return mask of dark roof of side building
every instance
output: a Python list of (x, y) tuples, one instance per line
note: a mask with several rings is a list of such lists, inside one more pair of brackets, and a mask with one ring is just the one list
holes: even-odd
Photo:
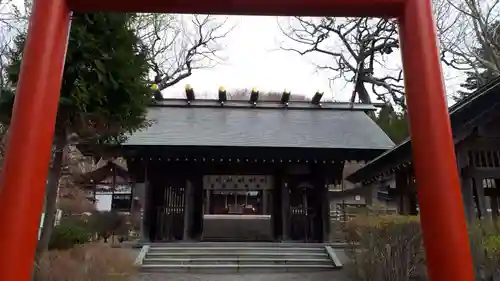
[(153, 125), (145, 130), (134, 133), (124, 145), (129, 146), (220, 146), (253, 147), (312, 148), (363, 149), (384, 151), (393, 147), (394, 143), (389, 138), (365, 112), (375, 110), (375, 106), (356, 104), (351, 107), (349, 103), (324, 103), (320, 106), (314, 106), (307, 102), (295, 102), (286, 107), (277, 102), (260, 102), (255, 106), (249, 105), (248, 101), (231, 101), (222, 106), (215, 100), (196, 100), (187, 105), (185, 100), (167, 100), (157, 104), (149, 109), (148, 118), (153, 120)]
[[(463, 136), (464, 132), (478, 124), (488, 113), (500, 110), (500, 77), (498, 77), (469, 95), (469, 96), (459, 101), (449, 108), (451, 126), (453, 135), (455, 142), (460, 141)], [(388, 170), (397, 166), (411, 161), (411, 140), (409, 138), (392, 149), (387, 151), (366, 164), (365, 166), (347, 177), (346, 179), (351, 182), (356, 183), (365, 181), (384, 173)]]

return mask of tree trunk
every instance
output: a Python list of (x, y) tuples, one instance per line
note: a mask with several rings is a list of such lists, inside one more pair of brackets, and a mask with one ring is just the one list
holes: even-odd
[(358, 94), (359, 100), (363, 103), (367, 104), (371, 104), (371, 98), (363, 83), (361, 81), (356, 84), (356, 89), (355, 89)]
[(42, 255), (46, 251), (47, 251), (54, 226), (57, 209), (57, 201), (59, 182), (63, 162), (64, 150), (66, 143), (62, 141), (55, 141), (55, 151), (53, 160), (49, 170), (48, 180), (45, 193), (45, 213), (40, 238), (37, 245), (34, 262), (35, 267), (33, 279), (34, 281), (41, 280), (37, 273), (37, 266)]

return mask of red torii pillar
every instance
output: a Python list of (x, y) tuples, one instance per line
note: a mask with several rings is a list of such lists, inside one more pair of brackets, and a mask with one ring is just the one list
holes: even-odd
[(474, 281), (474, 276), (455, 155), (439, 59), (438, 47), (430, 0), (195, 0), (105, 0), (34, 0), (34, 4), (16, 98), (0, 186), (0, 251), (0, 280), (28, 281), (31, 273), (39, 221), (41, 212), (55, 121), (69, 25), (69, 11), (150, 12), (265, 15), (354, 16), (393, 17), (399, 19), (406, 91), (416, 177), (429, 276), (431, 281)]

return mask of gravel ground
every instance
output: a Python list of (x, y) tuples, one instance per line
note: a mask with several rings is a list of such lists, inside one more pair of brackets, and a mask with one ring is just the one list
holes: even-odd
[(137, 281), (347, 281), (342, 271), (322, 271), (324, 272), (302, 273), (293, 273), (271, 274), (229, 274), (225, 275), (217, 274), (178, 274), (160, 273), (149, 274), (142, 273)]

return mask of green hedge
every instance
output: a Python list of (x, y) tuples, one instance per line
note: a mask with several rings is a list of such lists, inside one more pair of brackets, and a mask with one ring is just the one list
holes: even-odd
[(59, 249), (61, 250), (66, 249), (70, 249), (76, 245), (83, 244), (89, 242), (92, 235), (84, 226), (76, 222), (63, 220), (59, 225), (54, 228), (49, 245), (49, 250), (55, 249)]

